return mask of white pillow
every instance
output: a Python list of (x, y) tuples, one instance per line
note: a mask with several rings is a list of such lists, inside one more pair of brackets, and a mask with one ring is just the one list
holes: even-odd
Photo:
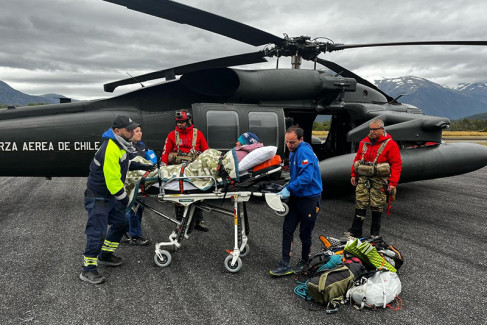
[(251, 152), (242, 159), (238, 165), (239, 171), (245, 171), (274, 157), (277, 151), (277, 146), (265, 146), (256, 149)]

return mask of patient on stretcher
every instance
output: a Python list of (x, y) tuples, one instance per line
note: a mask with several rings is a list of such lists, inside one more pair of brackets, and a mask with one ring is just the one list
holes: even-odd
[[(158, 184), (160, 176), (166, 190), (181, 190), (182, 185), (184, 191), (191, 190), (198, 190), (205, 191), (214, 186), (215, 178), (219, 185), (223, 180), (221, 170), (222, 168), (226, 175), (234, 181), (239, 182), (241, 177), (246, 174), (253, 167), (269, 160), (275, 156), (277, 149), (275, 146), (259, 146), (248, 152), (239, 162), (237, 151), (242, 151), (236, 147), (224, 154), (220, 151), (215, 149), (209, 149), (204, 152), (195, 160), (188, 164), (162, 166), (146, 175), (144, 171), (130, 171), (127, 176), (125, 184), (126, 190), (129, 194), (132, 202), (135, 188), (139, 188), (139, 183), (142, 177), (144, 177), (146, 187), (152, 184)], [(178, 177), (184, 177), (184, 181), (173, 180)], [(140, 160), (145, 161), (143, 157), (136, 157), (136, 161)], [(209, 176), (204, 178), (198, 178), (194, 176)]]

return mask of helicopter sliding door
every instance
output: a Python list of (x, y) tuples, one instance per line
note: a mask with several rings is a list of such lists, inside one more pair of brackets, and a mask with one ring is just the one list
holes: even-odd
[(285, 129), (284, 112), (282, 108), (274, 107), (261, 107), (257, 105), (245, 104), (225, 104), (200, 103), (192, 105), (193, 119), (194, 125), (205, 134), (209, 147), (212, 148), (225, 151), (233, 148), (240, 134), (248, 131), (256, 134), (264, 145), (269, 145), (278, 146), (278, 153), (283, 153), (284, 145), (284, 137)]

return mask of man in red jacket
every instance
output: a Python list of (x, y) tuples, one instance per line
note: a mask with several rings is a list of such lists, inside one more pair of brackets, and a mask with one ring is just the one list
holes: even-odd
[(351, 177), (351, 184), (356, 187), (356, 194), (355, 215), (353, 219), (351, 228), (345, 234), (346, 236), (361, 237), (363, 224), (366, 214), (366, 210), (369, 206), (372, 212), (371, 237), (378, 237), (380, 232), (382, 212), (386, 203), (387, 193), (392, 193), (398, 185), (402, 167), (400, 152), (398, 145), (384, 129), (384, 122), (379, 119), (375, 119), (370, 122), (369, 135), (360, 142), (359, 147), (352, 166)]
[[(186, 162), (190, 162), (197, 158), (198, 155), (209, 148), (206, 140), (202, 132), (193, 127), (190, 113), (183, 109), (175, 113), (176, 124), (176, 128), (167, 136), (161, 158), (161, 163), (164, 165), (180, 164)], [(201, 209), (196, 209), (194, 213), (194, 227), (195, 229), (207, 232), (208, 228), (203, 220)], [(176, 217), (181, 220), (184, 209), (180, 206), (176, 206)]]

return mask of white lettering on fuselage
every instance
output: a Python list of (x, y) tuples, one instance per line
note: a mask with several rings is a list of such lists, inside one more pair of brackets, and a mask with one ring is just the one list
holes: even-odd
[(87, 141), (73, 142), (59, 142), (55, 143), (46, 141), (38, 141), (20, 142), (18, 145), (16, 142), (6, 141), (0, 141), (0, 152), (8, 152), (19, 151), (19, 147), (23, 151), (68, 151), (72, 150), (79, 151), (97, 151), (100, 146), (100, 141), (91, 142)]
[(50, 142), (24, 142), (23, 147), (23, 151), (54, 151), (54, 147), (52, 143)]
[(0, 151), (18, 151), (18, 150), (17, 146), (15, 142), (0, 142)]
[(95, 151), (99, 149), (99, 142), (92, 143), (90, 142), (74, 142), (74, 150), (79, 151)]

